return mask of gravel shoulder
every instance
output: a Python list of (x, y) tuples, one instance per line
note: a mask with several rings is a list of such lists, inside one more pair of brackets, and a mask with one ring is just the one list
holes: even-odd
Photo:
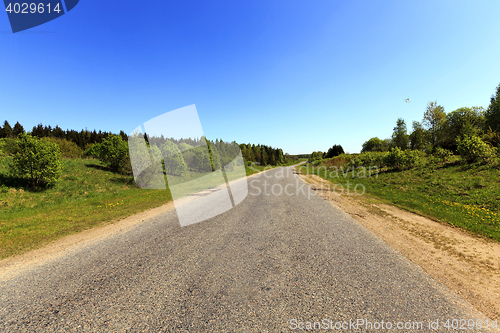
[(307, 182), (318, 194), (327, 200), (334, 206), (344, 211), (395, 249), (419, 266), (431, 276), (470, 303), (477, 309), (492, 319), (500, 319), (500, 243), (480, 237), (448, 224), (441, 223), (378, 201), (368, 196), (358, 196), (336, 193), (323, 186), (330, 183), (315, 175), (298, 174), (300, 178)]

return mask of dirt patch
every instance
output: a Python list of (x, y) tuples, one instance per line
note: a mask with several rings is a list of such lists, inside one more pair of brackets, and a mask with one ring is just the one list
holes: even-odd
[(500, 319), (500, 243), (477, 236), (451, 225), (434, 221), (430, 219), (380, 202), (367, 196), (357, 196), (341, 194), (330, 190), (331, 183), (315, 175), (298, 174), (302, 179), (311, 185), (316, 192), (335, 206), (346, 212), (392, 247), (423, 269), (430, 275), (466, 300), (491, 319)]
[(19, 255), (7, 258), (0, 261), (0, 281), (7, 280), (31, 268), (35, 267), (62, 256), (72, 250), (77, 246), (85, 244), (90, 244), (111, 236), (129, 231), (148, 219), (163, 213), (173, 210), (174, 206), (173, 201), (166, 204), (126, 218), (115, 223), (108, 223), (76, 234), (70, 235), (53, 242), (42, 248)]

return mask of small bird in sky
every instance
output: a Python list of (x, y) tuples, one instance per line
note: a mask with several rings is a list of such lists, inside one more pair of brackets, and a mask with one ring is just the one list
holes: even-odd
[(406, 103), (409, 103), (410, 101), (409, 97), (408, 99), (407, 97), (405, 100)]

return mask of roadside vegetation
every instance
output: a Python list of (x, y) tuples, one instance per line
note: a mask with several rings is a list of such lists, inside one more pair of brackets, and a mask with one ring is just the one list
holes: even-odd
[(422, 122), (413, 122), (413, 131), (408, 135), (405, 122), (402, 118), (398, 119), (391, 138), (382, 140), (376, 137), (366, 141), (360, 154), (340, 154), (330, 158), (326, 158), (326, 153), (316, 152), (310, 155), (307, 166), (301, 166), (301, 172), (315, 174), (331, 182), (331, 190), (355, 195), (365, 193), (382, 199), (387, 202), (431, 218), (451, 224), (500, 242), (500, 84), (485, 111), (482, 107), (463, 107), (446, 114), (444, 108), (435, 102), (429, 102), (424, 114)]
[[(103, 224), (113, 222), (142, 211), (159, 206), (173, 200), (169, 189), (143, 189), (135, 183), (129, 156), (128, 137), (123, 131), (117, 135), (110, 133), (82, 131), (64, 131), (57, 127), (38, 125), (28, 132), (17, 122), (13, 129), (6, 120), (0, 130), (0, 259), (37, 248), (61, 237)], [(204, 155), (191, 148), (202, 140), (190, 140), (160, 142), (161, 138), (154, 142), (146, 143), (154, 152), (168, 149), (180, 153), (179, 146), (184, 151), (176, 158), (177, 164), (165, 166), (162, 162), (161, 180), (165, 182), (164, 171), (168, 172), (169, 182), (185, 182), (203, 175), (195, 166), (208, 167), (209, 171), (230, 163), (241, 148), (246, 155), (245, 167), (241, 166), (242, 172), (250, 175), (271, 167), (299, 163), (299, 158), (283, 154), (281, 150), (261, 145), (239, 145), (218, 140), (206, 141), (210, 151)], [(198, 157), (200, 164), (191, 163)], [(248, 154), (247, 148), (252, 149), (252, 154)]]

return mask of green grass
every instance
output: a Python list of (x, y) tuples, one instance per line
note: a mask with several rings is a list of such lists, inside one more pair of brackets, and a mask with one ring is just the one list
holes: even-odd
[(383, 199), (390, 203), (425, 216), (457, 226), (483, 236), (500, 241), (500, 170), (492, 165), (465, 165), (457, 162), (441, 165), (434, 162), (425, 160), (423, 164), (417, 168), (405, 171), (394, 171), (382, 170), (377, 176), (374, 172), (370, 177), (368, 171), (363, 174), (360, 169), (352, 173), (335, 172), (335, 167), (329, 165), (325, 168), (302, 167), (302, 172), (313, 173), (343, 187), (337, 186), (336, 190), (349, 189), (353, 195), (355, 185), (360, 184), (357, 188), (359, 194), (365, 188), (367, 194)]
[(246, 166), (245, 168), (247, 176), (248, 176), (264, 171), (271, 169), (274, 166), (265, 166), (257, 165), (254, 165), (250, 166)]

